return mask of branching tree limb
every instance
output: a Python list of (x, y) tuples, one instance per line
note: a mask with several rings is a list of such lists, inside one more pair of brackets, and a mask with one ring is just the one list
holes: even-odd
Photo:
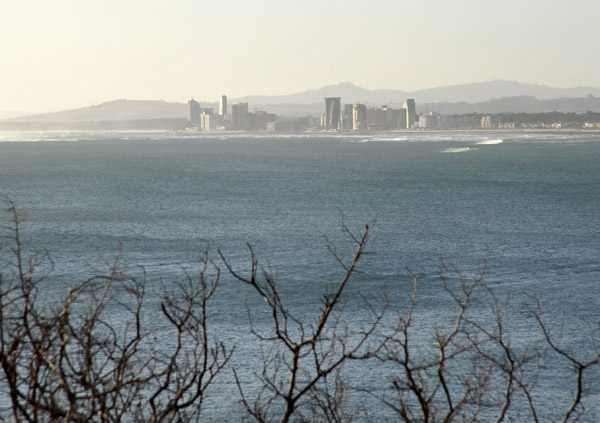
[[(153, 312), (153, 323), (157, 324), (163, 316), (163, 333), (155, 334), (145, 327), (144, 313), (149, 311), (145, 303), (145, 278), (137, 279), (129, 276), (117, 255), (109, 272), (72, 285), (64, 296), (56, 301), (44, 300), (51, 287), (43, 285), (53, 266), (45, 254), (29, 254), (20, 234), (21, 218), (11, 202), (7, 211), (12, 217), (12, 226), (2, 246), (10, 252), (0, 274), (0, 364), (2, 371), (1, 386), (8, 391), (11, 419), (17, 422), (157, 422), (198, 421), (206, 390), (230, 359), (232, 351), (210, 333), (207, 318), (207, 306), (219, 283), (219, 269), (208, 257), (208, 249), (204, 253), (197, 278), (188, 277), (163, 297), (158, 313)], [(0, 418), (9, 418), (3, 410)]]
[[(534, 341), (522, 343), (517, 348), (511, 344), (510, 327), (506, 322), (510, 301), (510, 295), (502, 302), (494, 290), (485, 283), (486, 268), (485, 264), (476, 277), (469, 281), (454, 268), (442, 263), (441, 285), (454, 304), (454, 317), (442, 316), (448, 323), (434, 329), (429, 342), (423, 340), (425, 333), (418, 333), (413, 327), (417, 318), (417, 289), (420, 281), (414, 277), (412, 297), (407, 310), (399, 316), (395, 328), (387, 335), (388, 339), (378, 359), (387, 364), (393, 363), (397, 369), (392, 376), (390, 388), (396, 395), (385, 394), (376, 396), (406, 423), (463, 422), (504, 422), (519, 418), (534, 422), (545, 421), (550, 418), (564, 423), (577, 421), (582, 416), (584, 393), (584, 375), (600, 365), (600, 357), (596, 349), (586, 360), (578, 358), (576, 354), (558, 345), (543, 318), (539, 300), (533, 314), (542, 334), (541, 343)], [(537, 384), (545, 360), (549, 359), (544, 353), (545, 348), (568, 361), (573, 369), (574, 385), (572, 401), (561, 416), (550, 416), (535, 399)]]
[[(572, 423), (585, 420), (591, 376), (600, 368), (600, 354), (596, 347), (597, 333), (593, 332), (582, 350), (571, 350), (543, 314), (539, 298), (529, 310), (528, 339), (515, 335), (510, 295), (502, 296), (486, 280), (486, 263), (473, 279), (465, 277), (455, 267), (442, 262), (441, 279), (442, 296), (450, 305), (438, 319), (422, 318), (419, 300), (421, 281), (412, 274), (412, 288), (406, 287), (407, 306), (393, 310), (383, 292), (380, 307), (365, 299), (362, 310), (371, 317), (361, 328), (351, 327), (343, 297), (356, 274), (373, 226), (368, 224), (358, 236), (342, 222), (342, 229), (354, 246), (351, 258), (346, 260), (330, 243), (329, 250), (342, 269), (341, 280), (322, 296), (320, 308), (308, 317), (299, 318), (291, 312), (274, 275), (262, 267), (249, 244), (250, 271), (240, 272), (218, 251), (223, 266), (237, 281), (263, 300), (270, 319), (266, 327), (255, 324), (249, 310), (249, 327), (261, 351), (257, 382), (248, 387), (239, 368), (232, 370), (242, 403), (250, 419), (259, 422), (362, 422), (370, 417), (358, 395), (364, 394), (405, 423), (497, 422), (520, 421)], [(46, 252), (31, 252), (21, 233), (22, 220), (13, 203), (8, 202), (9, 225), (2, 229), (0, 240), (0, 420), (20, 422), (111, 422), (199, 422), (208, 390), (231, 360), (233, 349), (218, 341), (211, 329), (208, 311), (222, 274), (210, 256), (210, 246), (203, 252), (197, 274), (188, 274), (163, 294), (155, 308), (147, 300), (145, 275), (136, 279), (116, 255), (105, 273), (72, 284), (62, 293), (48, 283), (54, 264)], [(553, 409), (564, 408), (554, 416), (544, 407), (550, 394), (540, 393), (542, 382), (557, 369), (547, 367), (550, 360), (568, 365), (571, 370), (562, 375), (563, 392), (571, 392), (571, 399), (559, 398)], [(352, 386), (346, 373), (349, 361), (390, 374), (384, 390)], [(149, 315), (153, 329), (148, 328)]]
[(260, 380), (263, 387), (252, 402), (248, 399), (243, 386), (236, 373), (236, 379), (244, 407), (252, 418), (259, 422), (279, 420), (283, 423), (289, 422), (293, 416), (304, 414), (321, 421), (351, 421), (356, 413), (346, 413), (341, 402), (345, 385), (337, 372), (347, 360), (365, 359), (373, 356), (377, 348), (370, 344), (385, 312), (385, 304), (379, 312), (375, 313), (369, 327), (360, 333), (350, 333), (343, 323), (343, 312), (342, 295), (357, 267), (359, 261), (365, 249), (372, 226), (367, 225), (361, 236), (355, 236), (343, 222), (342, 227), (356, 246), (351, 261), (347, 263), (335, 253), (335, 259), (343, 264), (344, 275), (332, 292), (322, 296), (322, 309), (313, 323), (304, 322), (294, 317), (284, 304), (274, 277), (260, 267), (252, 247), (248, 246), (251, 264), (249, 274), (245, 276), (233, 268), (221, 252), (221, 257), (230, 273), (239, 281), (252, 287), (263, 299), (270, 311), (272, 322), (272, 336), (260, 335), (252, 328), (259, 340), (270, 344), (271, 355), (265, 360)]

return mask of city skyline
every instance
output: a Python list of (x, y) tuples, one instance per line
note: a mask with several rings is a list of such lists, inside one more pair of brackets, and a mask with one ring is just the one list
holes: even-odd
[(226, 91), (231, 99), (256, 94), (283, 95), (347, 80), (370, 89), (388, 88), (408, 91), (498, 79), (527, 82), (556, 87), (600, 86), (600, 58), (593, 54), (600, 43), (600, 33), (594, 30), (600, 7), (598, 3), (580, 0), (567, 4), (553, 0), (507, 1), (497, 4), (460, 0), (451, 3), (432, 0), (420, 2), (383, 0), (367, 4), (355, 0), (323, 2), (281, 3), (273, 0), (210, 2), (150, 0), (142, 4), (130, 0), (93, 3), (70, 0), (29, 0), (2, 5), (0, 16), (3, 66), (0, 70), (0, 109), (37, 113), (70, 109), (105, 102), (116, 98), (185, 101), (191, 93), (202, 99), (216, 99)]

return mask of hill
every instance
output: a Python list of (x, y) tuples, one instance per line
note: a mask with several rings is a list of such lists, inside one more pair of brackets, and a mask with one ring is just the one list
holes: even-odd
[(344, 102), (351, 103), (382, 103), (404, 101), (410, 94), (405, 91), (386, 89), (371, 90), (363, 88), (349, 82), (345, 82), (339, 84), (326, 86), (313, 90), (309, 90), (294, 94), (274, 96), (260, 95), (255, 95), (247, 96), (231, 99), (231, 103), (246, 102), (253, 104), (302, 104), (306, 105), (315, 103), (322, 104), (324, 97), (342, 97)]
[(421, 90), (410, 93), (418, 101), (422, 103), (427, 102), (459, 102), (463, 101), (472, 103), (481, 102), (507, 97), (530, 96), (541, 100), (550, 99), (585, 97), (589, 95), (600, 96), (600, 88), (594, 87), (557, 88), (544, 85), (530, 84), (513, 81), (496, 80), (485, 82), (457, 85)]
[(129, 100), (119, 99), (92, 106), (70, 110), (58, 112), (25, 116), (9, 119), (10, 122), (86, 122), (109, 121), (118, 121), (148, 119), (175, 118), (186, 118), (188, 115), (188, 108), (187, 104), (161, 101), (149, 101)]
[[(600, 111), (600, 88), (589, 87), (569, 88), (560, 88), (516, 82), (498, 80), (486, 82), (441, 87), (411, 92), (387, 89), (369, 90), (347, 82), (293, 94), (276, 96), (259, 95), (231, 98), (228, 103), (249, 102), (251, 110), (258, 109), (281, 115), (294, 116), (320, 115), (324, 110), (323, 97), (342, 97), (342, 104), (360, 102), (370, 107), (386, 104), (393, 108), (399, 108), (407, 98), (415, 98), (418, 112), (434, 111), (443, 114), (520, 112), (532, 113), (553, 111), (582, 113), (586, 111)], [(59, 112), (17, 117), (0, 121), (0, 129), (10, 130), (21, 128), (102, 128), (109, 127), (135, 129), (170, 127), (175, 124), (178, 128), (188, 117), (188, 103), (118, 99), (97, 105)], [(202, 107), (217, 107), (217, 103), (203, 102)], [(110, 126), (106, 122), (120, 122)]]
[(498, 113), (537, 113), (554, 112), (571, 113), (600, 112), (600, 97), (589, 95), (585, 97), (572, 97), (549, 99), (538, 99), (532, 96), (527, 96), (505, 97), (477, 103), (458, 102), (424, 103), (417, 103), (417, 111), (423, 113), (434, 111), (440, 114)]
[(307, 104), (316, 103), (323, 104), (323, 97), (342, 97), (342, 102), (346, 103), (383, 104), (400, 104), (408, 98), (414, 98), (418, 103), (433, 102), (460, 102), (477, 103), (505, 97), (530, 96), (540, 99), (549, 99), (583, 97), (590, 95), (600, 96), (600, 87), (557, 88), (541, 85), (499, 80), (486, 82), (456, 85), (420, 90), (411, 92), (407, 91), (387, 89), (369, 90), (348, 82), (326, 86), (316, 90), (310, 90), (294, 94), (279, 96), (269, 96), (261, 95), (247, 96), (231, 99), (230, 103), (245, 102), (253, 104)]

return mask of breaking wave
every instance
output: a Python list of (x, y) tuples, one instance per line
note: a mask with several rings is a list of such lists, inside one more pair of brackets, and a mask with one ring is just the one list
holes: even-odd
[(472, 150), (471, 148), (467, 147), (463, 147), (461, 148), (450, 148), (440, 151), (443, 153), (459, 153), (466, 152)]
[(488, 140), (483, 140), (476, 143), (474, 144), (477, 145), (494, 145), (498, 144), (503, 143), (503, 140), (501, 139), (486, 139)]

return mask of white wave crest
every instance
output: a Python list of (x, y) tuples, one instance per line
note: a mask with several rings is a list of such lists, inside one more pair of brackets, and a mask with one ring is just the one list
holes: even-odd
[(494, 145), (498, 144), (503, 143), (503, 140), (501, 139), (493, 139), (489, 140), (483, 140), (476, 143), (474, 144), (477, 145)]
[(471, 150), (472, 149), (468, 147), (464, 147), (462, 148), (450, 148), (440, 151), (443, 153), (459, 153), (466, 152)]

